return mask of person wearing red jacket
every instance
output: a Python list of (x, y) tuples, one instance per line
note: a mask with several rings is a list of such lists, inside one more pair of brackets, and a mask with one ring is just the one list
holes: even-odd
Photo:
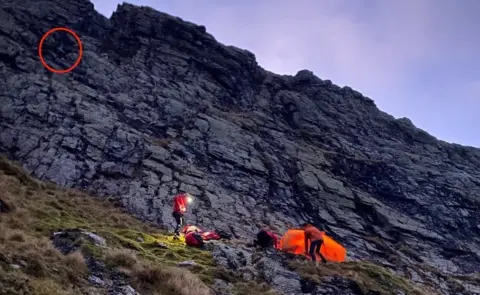
[[(301, 226), (304, 231), (305, 235), (304, 241), (305, 247), (305, 253), (308, 253), (312, 259), (312, 261), (316, 261), (316, 256), (315, 254), (319, 255), (323, 263), (326, 263), (327, 261), (320, 251), (321, 251), (321, 247), (323, 243), (323, 237), (324, 233), (310, 223), (306, 223)], [(310, 249), (308, 249), (309, 241), (310, 243)]]
[(180, 236), (180, 231), (184, 223), (184, 214), (186, 213), (187, 209), (187, 204), (191, 202), (192, 200), (192, 196), (188, 193), (178, 193), (173, 199), (173, 210), (172, 215), (174, 218), (176, 222), (175, 234), (175, 238)]
[(273, 242), (273, 246), (275, 249), (279, 249), (280, 248), (279, 244), (279, 240), (278, 235), (272, 232), (268, 231), (267, 230), (267, 234), (271, 237)]

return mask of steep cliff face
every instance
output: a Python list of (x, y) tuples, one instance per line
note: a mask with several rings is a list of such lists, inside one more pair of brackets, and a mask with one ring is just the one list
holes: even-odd
[[(455, 285), (440, 273), (460, 275), (480, 271), (480, 150), (442, 142), (416, 127), (407, 119), (397, 119), (380, 111), (370, 99), (348, 87), (341, 88), (302, 69), (294, 76), (282, 76), (271, 73), (258, 66), (252, 53), (219, 43), (202, 27), (148, 8), (122, 4), (109, 20), (97, 13), (90, 2), (84, 0), (0, 1), (0, 151), (17, 160), (33, 175), (65, 186), (86, 189), (100, 196), (116, 196), (133, 215), (171, 227), (171, 196), (179, 189), (195, 194), (196, 201), (187, 221), (208, 228), (219, 228), (232, 232), (235, 236), (249, 238), (264, 223), (282, 231), (305, 220), (315, 220), (349, 249), (349, 259), (373, 259), (420, 283), (436, 285), (442, 294), (453, 294)], [(57, 26), (68, 26), (78, 33), (84, 46), (83, 62), (72, 72), (64, 75), (52, 74), (42, 66), (37, 55), (38, 42), (45, 32)], [(59, 33), (47, 39), (44, 50), (46, 61), (55, 68), (68, 68), (76, 59), (78, 52), (75, 42), (65, 34)], [(473, 282), (464, 282), (464, 294), (480, 292)]]

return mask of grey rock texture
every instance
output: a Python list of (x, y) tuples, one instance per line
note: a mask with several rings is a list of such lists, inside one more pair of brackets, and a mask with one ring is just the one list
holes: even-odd
[[(217, 244), (212, 251), (214, 257), (218, 264), (226, 268), (234, 270), (237, 274), (241, 274), (244, 279), (249, 280), (259, 279), (266, 282), (276, 290), (280, 290), (284, 295), (296, 295), (307, 294), (316, 295), (327, 294), (331, 295), (340, 294), (350, 295), (363, 294), (356, 282), (347, 278), (341, 278), (332, 276), (319, 283), (307, 280), (295, 272), (288, 266), (288, 262), (292, 260), (292, 255), (270, 250), (254, 250), (243, 247), (235, 247)], [(224, 284), (218, 283), (219, 289), (228, 294), (229, 286)], [(391, 294), (397, 294), (393, 289)]]
[[(91, 274), (88, 279), (92, 286), (92, 288), (88, 294), (126, 295), (140, 295), (133, 287), (128, 284), (128, 278), (124, 274), (117, 271), (108, 269), (103, 263), (91, 255), (86, 255), (85, 260), (86, 264)], [(80, 249), (81, 246), (90, 243), (97, 246), (107, 246), (105, 239), (94, 233), (79, 229), (67, 229), (62, 231), (53, 233), (51, 237), (53, 245), (65, 255), (72, 253)]]
[(58, 249), (65, 255), (69, 254), (78, 250), (82, 244), (78, 243), (75, 243), (75, 241), (82, 240), (86, 240), (95, 245), (100, 246), (106, 246), (106, 242), (104, 238), (101, 237), (96, 234), (80, 229), (68, 229), (59, 232), (55, 232), (51, 235), (51, 239), (54, 246)]
[[(349, 259), (372, 259), (421, 284), (434, 284), (442, 294), (454, 294), (451, 285), (441, 277), (480, 272), (480, 150), (443, 142), (417, 128), (406, 118), (396, 119), (378, 109), (373, 101), (348, 87), (340, 87), (303, 69), (294, 76), (280, 76), (260, 68), (251, 52), (218, 43), (205, 28), (147, 8), (122, 4), (109, 20), (97, 13), (87, 0), (0, 0), (0, 151), (19, 162), (35, 176), (69, 187), (87, 190), (98, 196), (114, 196), (132, 214), (172, 229), (171, 196), (179, 190), (186, 190), (197, 197), (187, 217), (188, 221), (205, 228), (218, 228), (231, 233), (237, 238), (251, 238), (261, 225), (275, 226), (280, 232), (305, 220), (313, 220), (349, 249)], [(84, 50), (82, 62), (73, 72), (61, 75), (51, 73), (42, 66), (37, 55), (38, 40), (50, 29), (59, 26), (71, 27), (81, 38)], [(54, 33), (45, 43), (43, 53), (50, 66), (60, 69), (70, 68), (78, 55), (76, 42), (64, 33)], [(478, 284), (467, 283), (461, 294), (480, 294)], [(287, 284), (272, 278), (272, 285)]]

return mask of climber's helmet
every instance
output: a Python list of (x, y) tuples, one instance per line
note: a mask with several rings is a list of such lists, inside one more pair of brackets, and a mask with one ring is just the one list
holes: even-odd
[(187, 203), (191, 203), (193, 200), (193, 198), (191, 194), (187, 193), (184, 195), (186, 195)]

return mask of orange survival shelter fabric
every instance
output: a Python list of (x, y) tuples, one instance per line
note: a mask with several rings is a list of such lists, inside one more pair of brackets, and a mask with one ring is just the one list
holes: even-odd
[[(280, 249), (285, 252), (300, 255), (305, 255), (304, 232), (300, 230), (291, 229), (286, 232), (280, 241)], [(346, 259), (346, 249), (341, 245), (331, 238), (324, 233), (323, 237), (324, 241), (321, 247), (320, 252), (328, 261), (337, 262), (344, 262)], [(320, 261), (320, 257), (317, 257), (317, 261)]]

